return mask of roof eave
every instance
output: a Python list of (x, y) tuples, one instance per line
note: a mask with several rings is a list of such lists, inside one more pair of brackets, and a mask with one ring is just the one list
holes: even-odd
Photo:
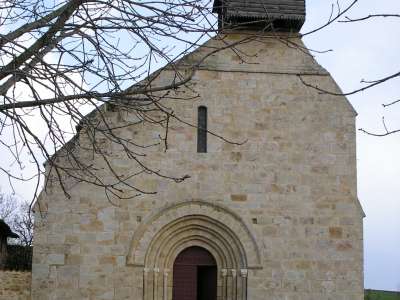
[(267, 15), (263, 14), (255, 13), (250, 13), (234, 11), (233, 12), (228, 10), (226, 13), (227, 18), (228, 17), (243, 18), (250, 18), (262, 20), (288, 20), (305, 21), (305, 14), (280, 14), (272, 13)]

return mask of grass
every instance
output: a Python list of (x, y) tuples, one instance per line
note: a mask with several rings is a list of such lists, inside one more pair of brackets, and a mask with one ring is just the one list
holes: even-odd
[(400, 300), (400, 292), (381, 291), (377, 290), (371, 290), (367, 289), (366, 291), (365, 289), (365, 300)]

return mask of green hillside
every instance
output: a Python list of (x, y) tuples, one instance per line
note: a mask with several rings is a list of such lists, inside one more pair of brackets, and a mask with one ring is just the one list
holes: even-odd
[(400, 292), (378, 291), (380, 290), (367, 290), (369, 289), (365, 290), (365, 300), (400, 300)]

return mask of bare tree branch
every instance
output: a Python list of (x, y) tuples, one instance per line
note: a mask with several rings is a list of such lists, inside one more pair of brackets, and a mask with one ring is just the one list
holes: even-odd
[(396, 100), (390, 103), (386, 104), (382, 104), (382, 106), (386, 108), (387, 107), (400, 103), (400, 99)]
[(356, 94), (367, 90), (381, 84), (393, 79), (400, 77), (400, 71), (389, 76), (373, 81), (368, 81), (362, 80), (361, 83), (366, 82), (370, 83), (369, 84), (361, 88), (348, 92), (341, 93), (326, 90), (316, 85), (309, 83), (305, 80), (304, 79), (302, 75), (298, 75), (299, 80), (306, 86), (314, 89), (318, 91), (322, 94), (328, 94), (336, 96), (348, 96)]
[(324, 29), (324, 28), (328, 27), (333, 24), (337, 21), (353, 8), (358, 2), (358, 0), (355, 0), (347, 6), (344, 10), (341, 10), (341, 8), (339, 3), (338, 1), (336, 5), (337, 9), (337, 13), (334, 17), (334, 9), (335, 9), (334, 5), (332, 5), (331, 12), (331, 14), (327, 22), (319, 27), (316, 28), (310, 31), (303, 34), (302, 35), (303, 37), (309, 35), (313, 34)]
[(33, 218), (29, 204), (25, 202), (22, 202), (12, 195), (6, 194), (0, 190), (0, 219), (4, 220), (11, 228), (11, 230), (19, 236), (17, 243), (26, 246), (32, 246), (33, 238), (33, 225), (34, 223)]
[[(67, 178), (76, 183), (84, 182), (103, 188), (110, 201), (114, 198), (127, 199), (143, 193), (154, 193), (133, 183), (136, 176), (156, 176), (180, 183), (188, 178), (188, 174), (175, 174), (169, 170), (156, 170), (147, 160), (147, 154), (152, 148), (162, 146), (166, 152), (169, 147), (170, 125), (175, 122), (191, 127), (197, 127), (170, 109), (167, 103), (192, 101), (198, 97), (192, 86), (192, 80), (196, 72), (205, 60), (219, 51), (230, 50), (242, 63), (248, 63), (249, 56), (237, 47), (257, 38), (257, 33), (247, 36), (235, 42), (228, 42), (222, 34), (216, 35), (218, 31), (218, 21), (212, 13), (211, 0), (138, 1), (134, 0), (62, 0), (52, 4), (43, 0), (4, 0), (0, 9), (0, 26), (9, 32), (0, 35), (0, 149), (11, 158), (10, 165), (0, 165), (0, 172), (7, 174), (9, 182), (35, 180), (35, 198), (37, 197), (45, 169), (41, 162), (46, 161), (47, 176), (45, 188), (57, 181), (65, 196), (69, 196)], [(396, 73), (372, 82), (363, 81), (366, 85), (353, 91), (342, 94), (327, 91), (307, 81), (306, 74), (297, 74), (300, 81), (307, 86), (320, 92), (335, 95), (353, 95), (398, 77), (400, 73)], [(158, 140), (146, 143), (135, 138), (121, 136), (120, 131), (124, 129), (140, 128), (144, 125), (156, 127), (160, 134)], [(339, 2), (332, 6), (331, 13), (327, 22), (302, 36), (316, 33), (339, 21), (355, 7), (359, 0), (353, 0), (343, 10)], [(132, 161), (136, 168), (124, 174), (117, 173), (105, 145), (118, 147), (124, 157)], [(180, 60), (211, 38), (219, 39), (221, 47), (207, 48), (189, 65), (182, 66)], [(324, 53), (329, 51), (318, 51), (305, 48), (289, 37), (285, 38), (273, 34), (272, 24), (266, 22), (265, 29), (287, 46), (303, 53)], [(33, 164), (37, 173), (21, 176), (14, 168), (23, 170), (27, 164)], [(208, 132), (227, 143), (240, 144), (246, 141), (232, 141), (217, 132)], [(357, 21), (381, 17), (398, 17), (392, 14), (381, 14), (358, 19), (345, 19)], [(163, 72), (171, 73), (171, 81), (163, 81), (159, 78)], [(117, 124), (110, 120), (111, 111), (121, 119)], [(105, 170), (100, 170), (93, 161), (98, 158)], [(126, 188), (133, 192), (128, 195), (122, 193)], [(182, 89), (192, 93), (179, 94)], [(386, 134), (396, 132), (386, 130)], [(385, 106), (395, 105), (396, 101)]]
[[(0, 9), (0, 23), (11, 30), (0, 37), (0, 132), (8, 132), (8, 139), (1, 140), (1, 144), (21, 170), (27, 162), (21, 155), (27, 152), (37, 171), (36, 176), (22, 177), (9, 168), (1, 166), (0, 170), (7, 174), (10, 181), (36, 179), (35, 199), (39, 190), (44, 170), (40, 163), (46, 159), (48, 176), (44, 187), (49, 185), (49, 180), (57, 180), (64, 194), (70, 197), (64, 178), (68, 178), (102, 187), (107, 196), (124, 199), (144, 193), (154, 193), (132, 183), (132, 178), (142, 174), (152, 175), (178, 182), (188, 179), (189, 175), (175, 175), (168, 171), (152, 169), (146, 161), (146, 151), (162, 143), (168, 149), (168, 132), (171, 120), (181, 120), (164, 108), (162, 101), (190, 101), (194, 96), (177, 97), (173, 92), (183, 88), (190, 89), (189, 84), (198, 68), (205, 59), (219, 51), (236, 48), (242, 41), (209, 50), (189, 67), (181, 68), (177, 65), (180, 59), (198, 47), (217, 32), (217, 21), (211, 12), (211, 0), (176, 0), (167, 2), (120, 0), (109, 1), (65, 0), (52, 6), (40, 1), (32, 9), (30, 0), (7, 1)], [(120, 129), (140, 126), (144, 124), (156, 125), (165, 132), (165, 136), (155, 143), (145, 144), (123, 137), (118, 133)], [(119, 146), (128, 159), (133, 160), (137, 168), (130, 173), (121, 175), (115, 170), (106, 149), (98, 140)], [(135, 121), (123, 121), (118, 126), (109, 121), (109, 109), (137, 116)], [(105, 181), (99, 170), (91, 161), (99, 156), (113, 180)], [(41, 121), (47, 132), (44, 137), (29, 124), (30, 117)], [(174, 74), (172, 82), (157, 84), (160, 75), (164, 70)], [(93, 155), (90, 159), (82, 159), (77, 149)], [(124, 188), (135, 192), (130, 196), (121, 195)], [(81, 144), (81, 136), (85, 137), (89, 144)], [(223, 139), (220, 134), (212, 134)]]
[(339, 22), (343, 23), (356, 22), (364, 21), (369, 19), (376, 18), (400, 18), (400, 14), (371, 14), (369, 15), (364, 17), (358, 18), (352, 18), (345, 16), (346, 20), (340, 20)]

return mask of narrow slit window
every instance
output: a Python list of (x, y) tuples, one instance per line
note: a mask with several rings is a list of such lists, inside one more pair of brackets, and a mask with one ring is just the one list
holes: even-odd
[(204, 106), (200, 106), (198, 109), (198, 121), (197, 128), (198, 126), (197, 135), (197, 152), (202, 153), (206, 153), (207, 151), (207, 108)]

